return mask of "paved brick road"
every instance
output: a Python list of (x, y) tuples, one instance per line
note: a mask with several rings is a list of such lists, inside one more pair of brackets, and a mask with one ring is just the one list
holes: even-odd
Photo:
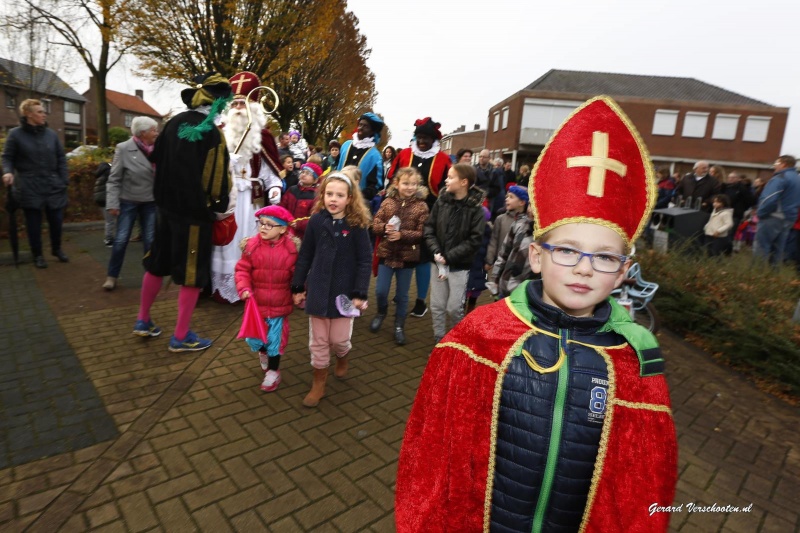
[[(0, 454), (9, 465), (0, 471), (0, 530), (5, 531), (275, 531), (393, 531), (393, 489), (397, 457), (406, 417), (433, 341), (429, 318), (408, 318), (409, 345), (395, 347), (388, 327), (378, 335), (369, 334), (365, 318), (356, 323), (351, 371), (346, 381), (330, 377), (328, 394), (316, 411), (300, 406), (311, 379), (307, 358), (305, 316), (297, 310), (291, 317), (292, 334), (282, 365), (283, 384), (275, 394), (258, 391), (260, 368), (242, 341), (236, 339), (241, 308), (200, 301), (192, 328), (214, 339), (214, 347), (200, 354), (171, 354), (165, 349), (175, 320), (175, 289), (169, 287), (154, 306), (153, 317), (166, 331), (159, 339), (139, 339), (130, 335), (136, 312), (141, 271), (136, 260), (140, 249), (131, 246), (120, 289), (109, 294), (100, 290), (109, 250), (101, 246), (102, 231), (67, 233), (66, 249), (73, 259), (70, 264), (51, 263), (47, 270), (0, 266), (0, 294), (3, 300), (0, 329), (1, 369)], [(798, 410), (759, 392), (735, 374), (716, 365), (708, 356), (666, 333), (660, 336), (669, 363), (668, 372), (680, 442), (680, 479), (675, 504), (685, 506), (670, 522), (674, 531), (800, 531), (800, 438)], [(69, 424), (53, 421), (51, 399), (78, 390), (103, 402), (76, 410), (91, 425), (84, 439), (57, 441), (48, 458), (29, 460), (44, 453), (47, 441), (28, 454), (11, 453), (15, 440), (9, 426), (26, 428), (33, 435), (54, 435)], [(41, 388), (7, 388), (6, 370), (35, 372), (42, 377)], [(751, 513), (689, 513), (688, 504), (753, 505)], [(28, 405), (24, 423), (19, 419), (17, 389)]]

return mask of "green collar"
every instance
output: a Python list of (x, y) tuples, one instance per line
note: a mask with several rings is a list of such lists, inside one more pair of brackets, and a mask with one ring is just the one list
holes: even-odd
[[(604, 332), (612, 331), (624, 337), (634, 350), (640, 362), (640, 376), (646, 376), (658, 375), (663, 373), (664, 363), (656, 337), (645, 328), (633, 322), (627, 310), (618, 304), (612, 296), (608, 298), (611, 307), (611, 314), (609, 320), (599, 331)], [(527, 287), (531, 280), (527, 280), (514, 289), (508, 298), (510, 307), (514, 313), (524, 321), (533, 324), (538, 320), (528, 304)]]

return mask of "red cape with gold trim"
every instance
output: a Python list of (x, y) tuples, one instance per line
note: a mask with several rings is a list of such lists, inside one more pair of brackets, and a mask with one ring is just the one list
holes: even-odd
[[(433, 157), (434, 158), (427, 176), (423, 176), (423, 185), (426, 186), (433, 196), (438, 197), (440, 188), (447, 176), (448, 171), (452, 165), (449, 157), (444, 153), (440, 151)], [(399, 168), (410, 167), (413, 160), (413, 150), (409, 147), (400, 151), (393, 162), (388, 174), (387, 179), (391, 179)]]
[(268, 128), (264, 128), (261, 133), (262, 139), (262, 144), (261, 157), (270, 167), (278, 176), (283, 168), (281, 163), (277, 146), (275, 139)]
[[(425, 370), (408, 422), (400, 454), (397, 477), (395, 514), (397, 532), (456, 532), (463, 533), (488, 531), (490, 518), (495, 442), (493, 437), (505, 369), (519, 347), (514, 344), (534, 327), (518, 310), (522, 285), (507, 299), (475, 309), (435, 347)], [(608, 402), (598, 455), (581, 530), (595, 532), (647, 532), (666, 531), (670, 513), (649, 513), (650, 505), (667, 506), (672, 504), (677, 480), (677, 444), (666, 381), (663, 375), (641, 377), (639, 359), (630, 344), (621, 349), (597, 350), (606, 360), (609, 372)]]

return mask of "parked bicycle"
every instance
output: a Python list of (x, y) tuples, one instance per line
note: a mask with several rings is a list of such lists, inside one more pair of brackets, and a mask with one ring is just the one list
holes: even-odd
[(641, 276), (641, 266), (635, 262), (630, 268), (620, 288), (614, 290), (611, 295), (625, 307), (629, 309), (633, 320), (655, 334), (660, 326), (660, 318), (652, 300), (659, 287), (657, 283), (646, 281)]

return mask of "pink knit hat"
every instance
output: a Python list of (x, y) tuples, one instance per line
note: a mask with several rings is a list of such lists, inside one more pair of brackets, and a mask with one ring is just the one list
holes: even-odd
[(255, 218), (267, 217), (276, 224), (283, 226), (288, 226), (294, 219), (293, 215), (288, 210), (281, 206), (277, 205), (269, 205), (271, 206), (264, 207), (255, 212)]

